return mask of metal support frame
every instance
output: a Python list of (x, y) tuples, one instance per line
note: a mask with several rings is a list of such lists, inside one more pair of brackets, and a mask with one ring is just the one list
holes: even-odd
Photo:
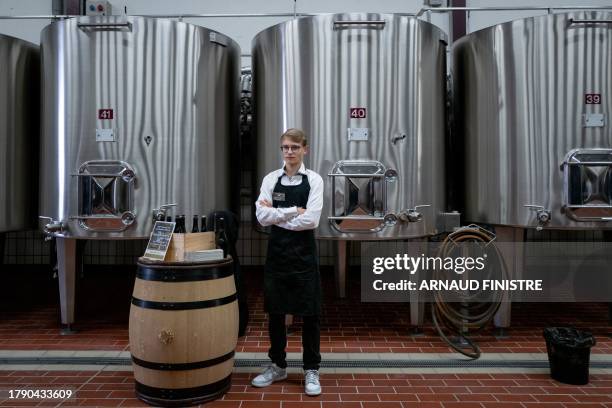
[(61, 332), (63, 334), (70, 334), (74, 332), (71, 326), (74, 322), (75, 296), (76, 287), (77, 251), (77, 239), (61, 237), (57, 237), (56, 239), (58, 266), (58, 274), (60, 298), (61, 322), (64, 326)]
[(336, 243), (336, 256), (335, 271), (336, 293), (339, 298), (346, 298), (346, 277), (348, 262), (348, 256), (347, 249), (348, 241), (344, 240), (337, 240)]
[[(411, 290), (409, 294), (410, 317), (411, 333), (413, 335), (422, 334), (422, 328), (424, 323), (425, 303), (421, 300), (419, 302), (419, 291)], [(411, 241), (420, 243), (419, 253), (427, 253), (428, 247), (428, 241), (426, 240)]]
[[(509, 246), (503, 245), (499, 248), (501, 256), (503, 256), (508, 268), (508, 279), (520, 279), (523, 274), (524, 266), (524, 234), (525, 230), (523, 228), (500, 226), (496, 226), (495, 229), (496, 238), (498, 242), (511, 242), (516, 244)], [(494, 317), (494, 325), (502, 335), (504, 330), (510, 327), (511, 323), (511, 308), (512, 304), (508, 299), (508, 292), (504, 292), (499, 310)]]
[(3, 232), (1, 232), (0, 235), (0, 265), (3, 265), (4, 263), (5, 244), (6, 242), (6, 234)]
[[(612, 242), (612, 230), (603, 230), (603, 241), (606, 242)], [(612, 302), (608, 302), (608, 325), (612, 327)], [(612, 332), (610, 332), (608, 337), (612, 337)]]

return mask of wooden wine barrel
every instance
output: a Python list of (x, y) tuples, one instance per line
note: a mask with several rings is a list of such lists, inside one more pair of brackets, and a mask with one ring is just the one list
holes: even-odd
[(230, 388), (234, 357), (238, 333), (238, 306), (231, 259), (203, 263), (171, 262), (157, 262), (139, 258), (130, 314), (129, 336), (137, 396), (148, 404), (162, 406), (183, 406), (194, 405), (220, 397)]

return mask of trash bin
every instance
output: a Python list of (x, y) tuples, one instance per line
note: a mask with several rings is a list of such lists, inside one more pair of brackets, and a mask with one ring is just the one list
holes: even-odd
[(544, 328), (544, 337), (546, 341), (551, 377), (559, 382), (576, 385), (583, 385), (588, 383), (589, 377), (589, 371), (590, 349), (596, 342), (593, 336), (590, 332), (578, 330), (574, 328), (556, 327)]

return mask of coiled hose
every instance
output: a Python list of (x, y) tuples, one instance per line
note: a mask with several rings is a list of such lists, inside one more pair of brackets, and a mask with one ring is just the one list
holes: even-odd
[[(435, 291), (434, 296), (435, 301), (432, 305), (432, 315), (433, 323), (440, 337), (454, 350), (470, 358), (475, 359), (479, 358), (481, 354), (479, 346), (466, 335), (466, 331), (476, 333), (483, 329), (493, 318), (500, 306), (503, 295), (501, 291), (494, 291), (492, 299), (480, 300), (484, 292), (480, 290), (468, 293), (453, 293), (453, 302), (445, 301), (442, 291)], [(498, 262), (502, 280), (507, 274), (507, 268), (504, 259), (499, 250), (493, 243), (495, 236), (480, 227), (472, 225), (461, 229), (447, 236), (441, 244), (437, 255), (443, 259), (451, 255), (452, 251), (461, 243), (476, 243), (483, 244), (487, 248), (488, 262)], [(454, 342), (445, 334), (445, 329), (453, 336), (465, 340), (465, 345), (461, 345)], [(491, 259), (489, 254), (493, 254), (495, 259)]]

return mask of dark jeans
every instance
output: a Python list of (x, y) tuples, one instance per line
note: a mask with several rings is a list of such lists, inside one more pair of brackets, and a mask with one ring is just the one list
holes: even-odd
[[(318, 371), (321, 360), (320, 351), (320, 319), (318, 315), (313, 316), (303, 316), (302, 342), (303, 348), (303, 366), (304, 370), (314, 369)], [(287, 366), (285, 349), (287, 341), (285, 322), (285, 315), (279, 314), (271, 314), (269, 317), (269, 334), (271, 345), (268, 355), (274, 364), (282, 368), (286, 368)]]

